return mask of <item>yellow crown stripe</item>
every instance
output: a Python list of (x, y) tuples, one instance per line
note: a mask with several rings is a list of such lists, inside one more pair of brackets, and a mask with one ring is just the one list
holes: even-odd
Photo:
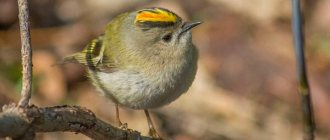
[(153, 9), (149, 9), (139, 11), (136, 16), (135, 22), (176, 22), (177, 20), (177, 16), (172, 13), (168, 11), (167, 11), (157, 8)]

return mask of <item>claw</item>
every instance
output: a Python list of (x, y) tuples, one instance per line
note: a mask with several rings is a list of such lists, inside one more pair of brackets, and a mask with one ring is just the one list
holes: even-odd
[(163, 140), (158, 134), (155, 129), (149, 129), (149, 137), (150, 135), (153, 139), (158, 140)]
[(158, 140), (163, 140), (158, 134), (154, 127), (150, 116), (148, 110), (144, 110), (147, 118), (149, 129), (149, 134), (153, 139)]
[(128, 130), (128, 124), (126, 123), (120, 123), (118, 126), (119, 129), (124, 130)]
[(117, 103), (116, 105), (116, 121), (118, 125), (118, 129), (119, 128), (123, 130), (128, 130), (128, 124), (127, 123), (123, 123), (120, 121), (119, 112), (119, 108)]

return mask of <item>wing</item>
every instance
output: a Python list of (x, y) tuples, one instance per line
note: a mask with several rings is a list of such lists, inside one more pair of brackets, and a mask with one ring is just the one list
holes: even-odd
[(97, 38), (92, 40), (82, 51), (69, 56), (65, 57), (63, 62), (65, 63), (68, 62), (79, 63), (84, 65), (93, 70), (97, 70), (106, 72), (107, 71), (108, 71), (115, 66), (113, 64), (109, 57), (108, 57), (104, 55), (105, 46), (103, 44), (103, 35)]

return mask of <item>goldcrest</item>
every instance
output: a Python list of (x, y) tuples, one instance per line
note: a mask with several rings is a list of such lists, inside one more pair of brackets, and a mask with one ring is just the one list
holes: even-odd
[(150, 136), (158, 137), (149, 116), (148, 109), (158, 108), (170, 103), (186, 92), (193, 82), (197, 68), (198, 51), (192, 41), (192, 35), (191, 30), (202, 22), (183, 22), (179, 16), (169, 10), (162, 8), (149, 8), (140, 10), (121, 14), (114, 18), (107, 26), (104, 34), (91, 41), (82, 51), (69, 56), (63, 60), (67, 62), (76, 62), (85, 65), (88, 69), (88, 76), (91, 80), (94, 86), (106, 97), (116, 104), (118, 125), (122, 125), (119, 119), (118, 110), (118, 106), (144, 110), (147, 116), (150, 130)]

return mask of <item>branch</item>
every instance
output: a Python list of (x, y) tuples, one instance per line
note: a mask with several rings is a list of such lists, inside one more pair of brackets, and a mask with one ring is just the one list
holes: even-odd
[(29, 25), (28, 18), (29, 20), (28, 5), (27, 0), (18, 0), (19, 18), (20, 29), (21, 37), (21, 41), (22, 45), (21, 50), (22, 60), (23, 72), (22, 70), (23, 75), (22, 82), (22, 89), (21, 93), (22, 97), (18, 105), (24, 107), (28, 106), (31, 95), (32, 75), (32, 53), (31, 42)]
[(311, 98), (309, 85), (307, 75), (305, 63), (304, 52), (304, 38), (302, 20), (302, 12), (300, 6), (300, 0), (292, 0), (292, 12), (293, 20), (292, 24), (294, 35), (294, 42), (296, 54), (297, 68), (298, 77), (299, 83), (298, 87), (300, 95), (301, 95), (303, 112), (304, 126), (304, 140), (314, 140), (314, 136), (315, 126), (313, 113), (312, 102)]
[(141, 136), (139, 132), (131, 130), (123, 130), (108, 124), (96, 118), (93, 112), (85, 108), (80, 107), (76, 106), (60, 106), (40, 108), (32, 105), (25, 108), (19, 107), (15, 107), (14, 105), (4, 106), (2, 113), (0, 113), (0, 138), (8, 136), (17, 139), (29, 139), (25, 136), (30, 134), (26, 132), (31, 132), (30, 135), (34, 135), (34, 132), (48, 132), (65, 131), (72, 132), (81, 133), (93, 139), (100, 140), (106, 140), (110, 139), (121, 140), (152, 140), (152, 138)]

